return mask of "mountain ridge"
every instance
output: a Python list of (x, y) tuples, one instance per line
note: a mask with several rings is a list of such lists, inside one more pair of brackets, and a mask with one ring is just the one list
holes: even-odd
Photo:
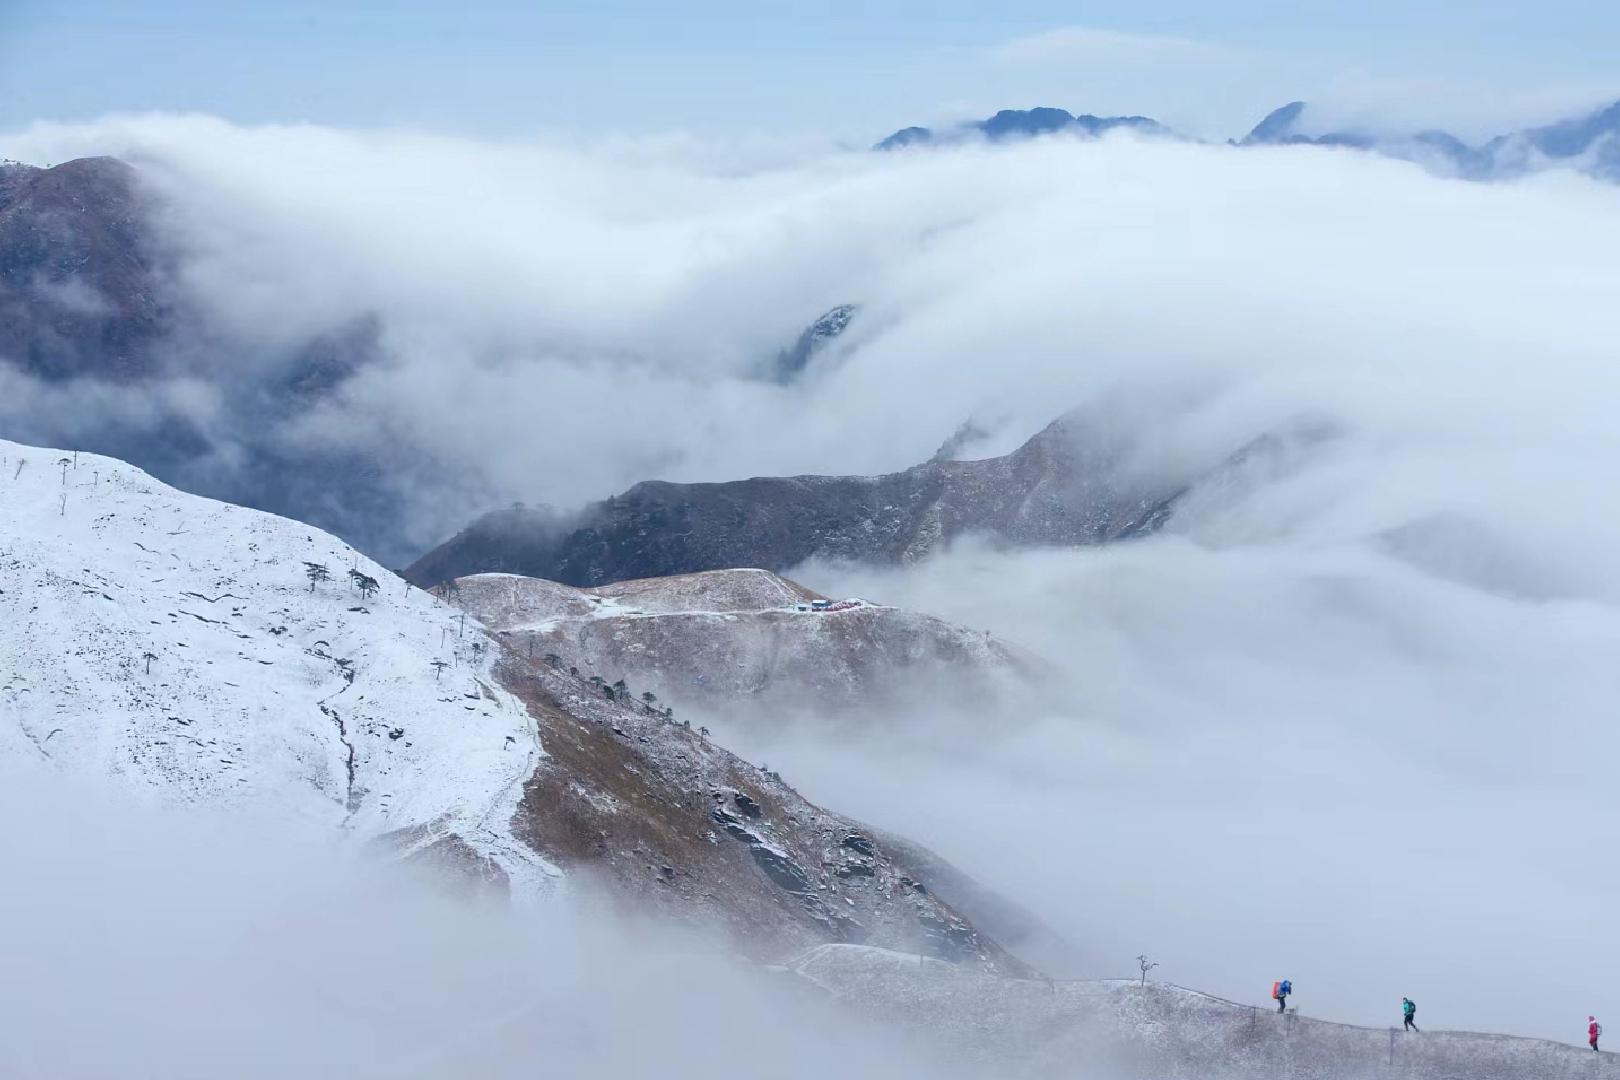
[(972, 461), (932, 460), (898, 473), (870, 476), (757, 477), (738, 481), (687, 484), (646, 480), (571, 517), (515, 508), (486, 515), (405, 569), (404, 576), (423, 587), (476, 573), (509, 572), (581, 587), (700, 571), (755, 567), (782, 574), (813, 558), (892, 564), (918, 559), (964, 536), (981, 535), (1014, 545), (1097, 543), (1147, 534), (1163, 521), (1181, 488), (1147, 483), (1127, 488), (1116, 474), (1125, 443), (1074, 413), (1048, 425), (1009, 455)]
[(1094, 137), (1116, 130), (1131, 130), (1141, 134), (1164, 136), (1174, 135), (1173, 131), (1151, 118), (1139, 115), (1106, 117), (1089, 114), (1072, 114), (1062, 108), (1037, 107), (1028, 109), (1003, 109), (985, 120), (965, 121), (943, 131), (917, 126), (902, 128), (874, 144), (872, 150), (889, 151), (916, 146), (956, 144), (976, 138), (997, 142), (1061, 133)]

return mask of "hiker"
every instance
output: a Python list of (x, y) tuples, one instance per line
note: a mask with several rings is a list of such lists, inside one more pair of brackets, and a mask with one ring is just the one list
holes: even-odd
[(1420, 1031), (1415, 1023), (1415, 1003), (1409, 998), (1403, 998), (1402, 1006), (1404, 1025), (1405, 1030), (1415, 1031)]
[(1589, 1016), (1589, 1026), (1588, 1030), (1589, 1038), (1589, 1044), (1594, 1051), (1598, 1051), (1599, 1047), (1599, 1039), (1602, 1032), (1601, 1024), (1597, 1022), (1593, 1016)]
[(1274, 983), (1273, 992), (1273, 998), (1278, 1001), (1278, 1014), (1286, 1013), (1286, 1001), (1292, 990), (1291, 981), (1286, 979)]

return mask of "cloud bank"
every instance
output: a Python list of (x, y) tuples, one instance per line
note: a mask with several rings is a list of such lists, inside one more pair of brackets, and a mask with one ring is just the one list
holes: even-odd
[(620, 923), (602, 915), (602, 898), (562, 895), (540, 910), (517, 911), (444, 894), (422, 877), (277, 821), (207, 819), (104, 798), (6, 764), (0, 851), (12, 876), (0, 906), (8, 969), (0, 1000), (12, 1025), (0, 1055), (6, 1074), (81, 1080), (100, 1077), (388, 1078), (531, 1077), (537, 1073), (604, 1080), (626, 1076), (709, 1077), (755, 1069), (798, 1080), (834, 1074), (864, 1077), (954, 1074), (816, 996), (721, 955), (714, 943), (658, 926)]
[[(1009, 445), (1069, 406), (1121, 387), (1195, 384), (1225, 393), (1232, 422), (1180, 450), (1205, 465), (1234, 441), (1304, 410), (1352, 411), (1365, 430), (1393, 435), (1442, 410), (1485, 428), (1533, 410), (1512, 399), (1451, 410), (1456, 394), (1491, 397), (1499, 374), (1534, 364), (1543, 397), (1576, 372), (1596, 375), (1610, 321), (1602, 279), (1617, 230), (1613, 191), (1558, 175), (1515, 186), (1465, 188), (1363, 156), (1293, 149), (1263, 152), (1109, 139), (913, 155), (817, 154), (788, 164), (642, 143), (592, 147), (294, 127), (244, 129), (201, 117), (134, 117), (86, 127), (38, 127), (7, 139), (8, 152), (39, 161), (107, 151), (138, 161), (170, 206), (163, 228), (182, 251), (182, 286), (207, 333), (187, 350), (185, 374), (230, 387), (275, 370), (304, 342), (373, 320), (378, 356), (318, 407), (272, 423), (264, 436), (292, 449), (339, 448), (382, 461), (382, 479), (411, 504), (405, 548), (439, 540), (475, 509), (519, 499), (568, 507), (650, 477), (691, 480), (786, 472), (888, 471), (923, 460), (969, 415), (998, 426)], [(864, 304), (845, 363), (785, 389), (749, 377), (824, 309), (846, 300)]]

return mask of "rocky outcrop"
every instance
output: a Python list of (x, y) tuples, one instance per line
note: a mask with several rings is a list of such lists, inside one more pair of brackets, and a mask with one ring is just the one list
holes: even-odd
[(663, 704), (735, 713), (812, 711), (820, 718), (933, 702), (961, 707), (984, 702), (1035, 674), (1039, 664), (988, 635), (917, 613), (857, 600), (833, 602), (791, 581), (762, 570), (726, 570), (620, 583), (587, 590), (514, 575), (477, 575), (448, 582), (438, 593), (470, 612), (518, 652), (615, 683), (622, 679)]
[(793, 345), (779, 353), (766, 373), (767, 377), (780, 384), (790, 384), (805, 374), (814, 358), (830, 346), (847, 331), (852, 320), (859, 310), (859, 305), (847, 303), (837, 305), (825, 312), (803, 331)]
[(1013, 546), (1091, 544), (1146, 534), (1162, 524), (1180, 488), (1123, 481), (1119, 467), (1126, 446), (1073, 416), (1053, 423), (1010, 455), (975, 461), (938, 460), (883, 476), (812, 476), (761, 478), (711, 484), (644, 482), (565, 521), (545, 513), (513, 509), (485, 516), (405, 570), (408, 579), (425, 586), (476, 573), (506, 572), (582, 586), (743, 566), (785, 572), (814, 557), (891, 564), (920, 558), (958, 538), (975, 534)]

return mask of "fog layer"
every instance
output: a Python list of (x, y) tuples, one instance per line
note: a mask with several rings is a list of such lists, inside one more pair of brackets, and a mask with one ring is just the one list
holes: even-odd
[(605, 917), (600, 902), (576, 890), (537, 910), (516, 910), (445, 894), (424, 877), (323, 836), (288, 831), (286, 821), (223, 820), (114, 802), (8, 766), (0, 796), (0, 852), (9, 873), (0, 913), (7, 968), (0, 1001), (9, 1022), (0, 1060), (5, 1075), (62, 1078), (349, 1078), (658, 1077), (696, 1078), (756, 1071), (784, 1077), (938, 1075), (940, 1066), (849, 1015), (835, 1013), (816, 991), (725, 958), (720, 943)]

